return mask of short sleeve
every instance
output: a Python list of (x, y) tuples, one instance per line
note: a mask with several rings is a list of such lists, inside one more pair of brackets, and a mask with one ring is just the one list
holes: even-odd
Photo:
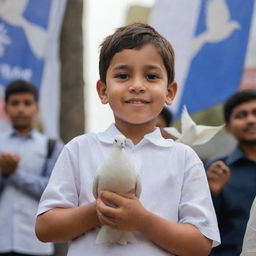
[(45, 190), (42, 195), (39, 205), (38, 211), (38, 215), (44, 212), (54, 208), (70, 208), (78, 206), (78, 200), (79, 188), (77, 176), (78, 171), (77, 160), (77, 155), (73, 146), (72, 150), (68, 143), (63, 149), (63, 151), (61, 152), (53, 170), (48, 184)]
[(179, 210), (179, 222), (185, 223), (189, 223), (193, 225), (199, 229), (202, 234), (213, 241), (213, 247), (214, 247), (220, 244), (220, 238), (218, 226), (215, 212), (212, 201), (208, 184), (203, 164), (198, 157), (194, 152), (191, 150), (187, 152), (183, 185), (181, 196), (181, 200)]

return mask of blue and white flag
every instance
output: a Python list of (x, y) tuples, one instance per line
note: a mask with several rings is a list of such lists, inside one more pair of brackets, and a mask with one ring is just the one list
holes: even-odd
[(239, 88), (243, 72), (253, 13), (255, 0), (194, 0), (190, 1), (184, 0), (157, 0), (153, 9), (150, 23), (164, 36), (170, 41), (174, 48), (176, 56), (176, 80), (179, 86), (177, 96), (171, 109), (175, 114), (179, 118), (183, 105), (186, 105), (190, 113), (197, 112), (221, 103)]
[[(59, 64), (58, 47), (59, 33), (67, 0), (0, 0), (0, 108), (3, 104), (4, 87), (10, 82), (16, 79), (22, 79), (30, 81), (37, 86), (40, 92), (40, 114), (46, 133), (51, 136), (58, 137), (59, 93)], [(3, 114), (0, 109), (0, 126), (5, 124)]]

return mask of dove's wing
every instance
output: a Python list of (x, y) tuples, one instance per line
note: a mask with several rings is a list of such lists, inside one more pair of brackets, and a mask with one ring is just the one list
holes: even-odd
[(94, 178), (93, 183), (93, 190), (92, 191), (95, 198), (96, 200), (98, 197), (98, 189), (99, 177), (97, 174)]
[(163, 128), (167, 133), (177, 138), (180, 138), (181, 136), (181, 135), (175, 127), (167, 127)]
[(216, 31), (216, 28), (218, 28), (222, 26), (228, 22), (230, 18), (230, 15), (228, 7), (224, 0), (212, 0), (208, 2), (208, 3), (206, 15), (206, 25), (208, 30), (212, 31)]
[(137, 175), (135, 189), (135, 194), (137, 198), (139, 198), (142, 190), (141, 180), (139, 175)]
[(218, 126), (204, 126), (200, 125), (196, 127), (196, 136), (192, 143), (192, 145), (199, 145), (207, 143), (210, 140), (224, 127), (224, 125)]
[(15, 22), (17, 22), (17, 18), (19, 19), (23, 14), (26, 9), (27, 5), (29, 0), (18, 0), (20, 1), (14, 0), (3, 0), (5, 1), (0, 1), (0, 11), (1, 17), (9, 23), (10, 21), (10, 24), (19, 25)]
[(197, 124), (193, 121), (188, 112), (186, 106), (184, 106), (182, 111), (181, 120), (181, 127), (182, 135), (186, 132), (190, 131), (192, 127), (195, 127), (196, 125)]

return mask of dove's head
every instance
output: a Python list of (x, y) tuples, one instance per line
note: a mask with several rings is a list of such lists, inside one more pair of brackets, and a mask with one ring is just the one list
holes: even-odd
[(126, 137), (123, 135), (119, 135), (115, 137), (114, 144), (115, 145), (118, 147), (119, 147), (123, 148), (125, 143)]

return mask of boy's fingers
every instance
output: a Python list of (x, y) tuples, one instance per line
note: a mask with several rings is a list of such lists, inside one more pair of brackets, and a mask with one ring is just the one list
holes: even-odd
[(115, 220), (116, 219), (111, 218), (107, 216), (106, 216), (100, 212), (98, 212), (98, 217), (101, 223), (101, 224), (106, 225), (113, 227), (116, 225)]
[(221, 170), (226, 172), (229, 171), (229, 167), (222, 161), (217, 161), (216, 163), (216, 167), (221, 169)]
[(102, 200), (98, 198), (97, 201), (97, 212), (102, 214), (103, 215), (107, 217), (112, 218), (115, 216), (114, 211), (115, 208), (112, 207), (105, 204)]
[(102, 191), (100, 195), (101, 200), (105, 202), (106, 201), (107, 201), (117, 206), (121, 205), (123, 201), (123, 200), (122, 196), (112, 192), (108, 191)]

